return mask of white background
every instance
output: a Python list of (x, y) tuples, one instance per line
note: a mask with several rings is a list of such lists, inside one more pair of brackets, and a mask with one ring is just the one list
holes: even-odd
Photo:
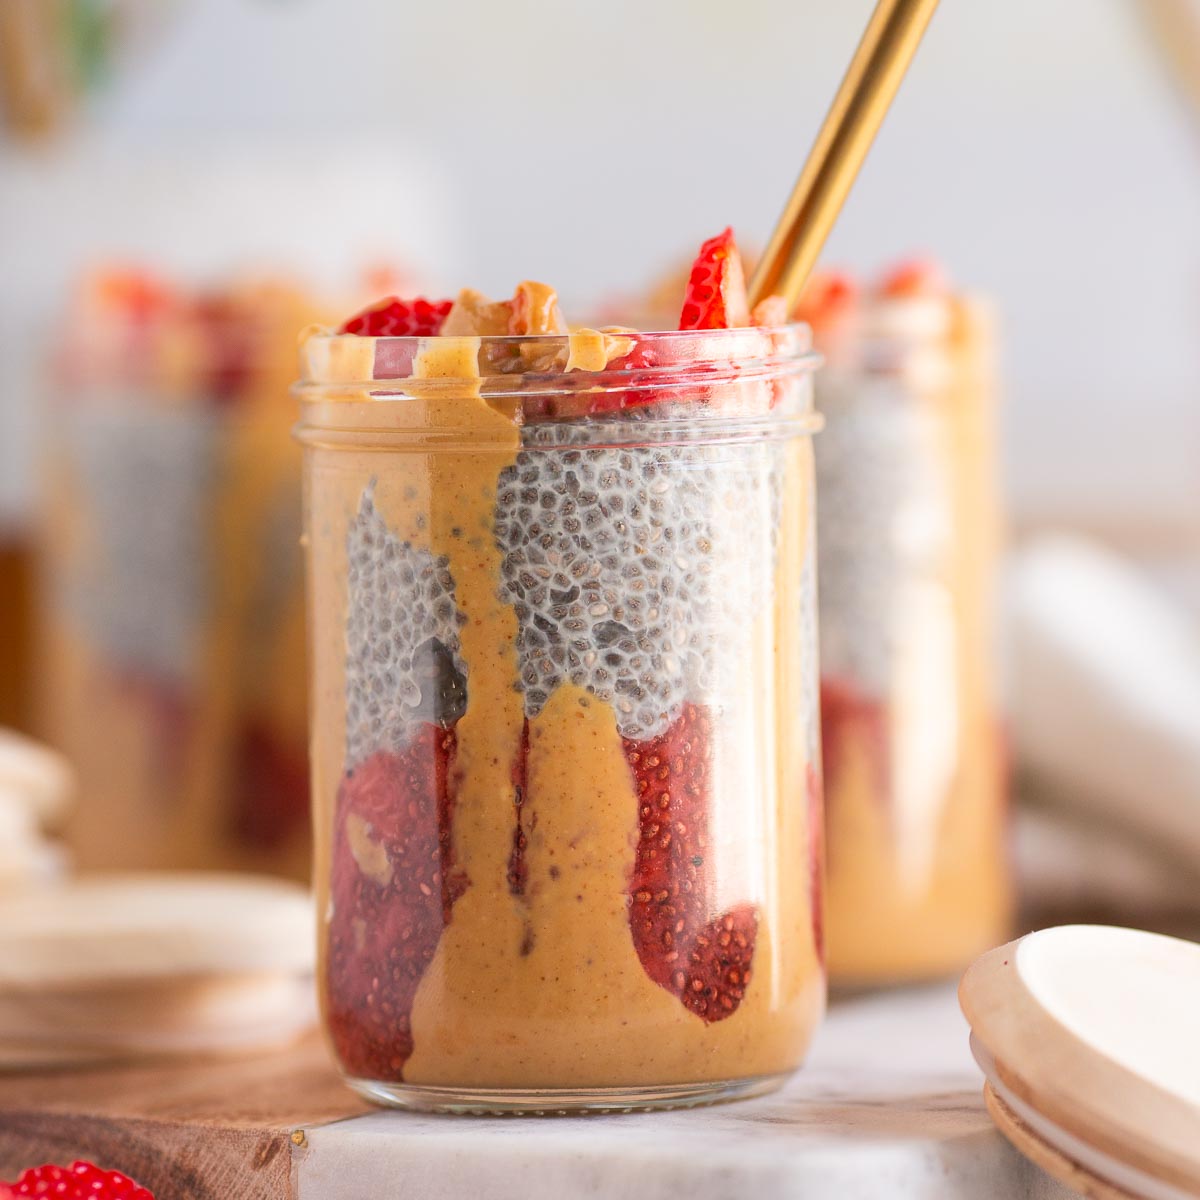
[[(28, 503), (29, 394), (19, 361), (79, 260), (113, 249), (148, 249), (188, 268), (223, 267), (253, 246), (326, 272), (332, 259), (372, 245), (401, 250), (448, 289), (467, 282), (504, 294), (522, 276), (546, 278), (581, 303), (636, 285), (730, 221), (748, 242), (766, 236), (870, 11), (870, 0), (562, 0), (558, 4), (477, 0), (196, 0), (181, 4), (153, 47), (121, 73), (73, 139), (37, 156), (0, 143), (0, 496), (9, 509)], [(945, 0), (845, 213), (826, 259), (870, 267), (913, 248), (937, 251), (959, 280), (996, 294), (1006, 322), (1006, 464), (1010, 495), (1021, 518), (1071, 519), (1121, 532), (1184, 531), (1200, 512), (1200, 129), (1189, 122), (1141, 26), (1137, 0)]]

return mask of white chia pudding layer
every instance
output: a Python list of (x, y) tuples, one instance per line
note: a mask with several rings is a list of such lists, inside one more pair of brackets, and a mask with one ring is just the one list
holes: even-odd
[(818, 527), (819, 617), (821, 672), (823, 676), (848, 679), (872, 696), (887, 697), (902, 631), (899, 599), (910, 580), (937, 574), (951, 533), (949, 484), (939, 451), (936, 413), (897, 378), (830, 369), (818, 378), (817, 398), (826, 426), (815, 444)]
[(781, 505), (783, 451), (780, 442), (706, 443), (702, 426), (671, 433), (677, 444), (635, 444), (656, 439), (653, 425), (628, 416), (618, 420), (527, 425), (516, 463), (500, 474), (494, 534), (503, 557), (500, 595), (517, 614), (520, 678), (526, 715), (536, 717), (558, 685), (572, 682), (613, 707), (621, 736), (641, 741), (661, 734), (678, 716), (685, 702), (710, 703), (719, 698), (725, 675), (739, 670), (753, 623), (772, 597)]
[(467, 668), (461, 656), (459, 630), (467, 618), (457, 608), (449, 560), (402, 540), (390, 531), (374, 504), (374, 480), (363, 492), (358, 512), (347, 534), (347, 578), (349, 597), (346, 639), (346, 769), (351, 769), (377, 751), (402, 752), (419, 724), (434, 723), (449, 726), (465, 712)]

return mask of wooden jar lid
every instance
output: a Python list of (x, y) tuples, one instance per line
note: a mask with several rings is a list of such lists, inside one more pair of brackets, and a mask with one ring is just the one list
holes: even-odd
[(1022, 1152), (1072, 1189), (1100, 1200), (1183, 1200), (1200, 1195), (1200, 945), (1136, 930), (1097, 926), (1067, 926), (1037, 932), (986, 954), (966, 972), (959, 989), (960, 1004), (972, 1029), (972, 1049), (988, 1080), (984, 1096), (1000, 1130)]
[(111, 983), (124, 980), (263, 971), (311, 972), (314, 963), (315, 921), (310, 894), (300, 885), (264, 877), (202, 872), (87, 875), (57, 887), (0, 895), (0, 987)]
[(267, 878), (212, 873), (106, 874), (0, 897), (0, 1069), (162, 1055), (228, 1053), (287, 1044), (314, 1024), (314, 913), (310, 894), (298, 885)]

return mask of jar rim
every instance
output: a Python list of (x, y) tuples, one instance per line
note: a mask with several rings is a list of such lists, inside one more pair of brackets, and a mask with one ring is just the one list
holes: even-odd
[[(567, 333), (378, 337), (313, 330), (301, 338), (299, 394), (331, 385), (369, 389), (373, 398), (388, 398), (388, 384), (401, 385), (411, 378), (414, 357), (436, 346), (478, 351), (479, 374), (440, 379), (442, 386), (470, 384), (481, 387), (485, 396), (493, 389), (509, 394), (524, 382), (540, 390), (556, 380), (573, 391), (591, 387), (656, 386), (655, 380), (682, 383), (698, 376), (713, 384), (754, 376), (780, 377), (814, 370), (820, 363), (808, 324), (796, 322), (782, 325), (703, 330), (638, 330), (621, 327), (581, 328)], [(574, 351), (599, 336), (612, 342), (612, 352), (602, 369), (573, 363)]]

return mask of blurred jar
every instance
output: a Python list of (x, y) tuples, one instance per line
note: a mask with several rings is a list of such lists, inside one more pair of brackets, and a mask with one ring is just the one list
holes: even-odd
[(828, 855), (827, 924), (831, 981), (851, 987), (949, 974), (1006, 936), (1010, 899), (1006, 852), (1005, 783), (993, 668), (993, 583), (1000, 530), (994, 479), (994, 367), (991, 320), (979, 303), (953, 295), (932, 268), (912, 264), (898, 270), (872, 294), (859, 297), (848, 281), (832, 277), (814, 281), (802, 307), (827, 361), (817, 378), (818, 407), (827, 423), (817, 448), (819, 600), (823, 745)]
[(32, 720), (30, 695), (32, 662), (33, 590), (33, 537), (25, 522), (0, 516), (0, 725), (28, 731)]
[(70, 315), (54, 367), (45, 474), (40, 576), (44, 594), (38, 696), (42, 733), (71, 759), (78, 771), (81, 798), (67, 835), (81, 866), (253, 867), (303, 876), (307, 870), (306, 682), (299, 454), (288, 435), (297, 332), (313, 318), (311, 303), (299, 291), (276, 285), (249, 286), (214, 295), (180, 295), (137, 273), (108, 273), (87, 286)]

